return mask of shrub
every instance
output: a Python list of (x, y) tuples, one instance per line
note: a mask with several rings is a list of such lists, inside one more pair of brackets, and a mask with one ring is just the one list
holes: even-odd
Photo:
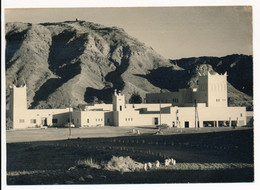
[(82, 167), (89, 167), (93, 168), (100, 169), (101, 167), (96, 161), (91, 158), (87, 158), (89, 159), (81, 160), (77, 161), (77, 166)]
[(100, 164), (91, 158), (88, 158), (84, 160), (81, 160), (77, 161), (76, 166), (77, 167), (88, 167), (97, 169), (101, 169), (102, 168), (106, 170), (113, 171), (119, 171), (120, 173), (137, 171), (141, 170), (143, 168), (143, 164), (141, 163), (136, 162), (129, 157), (130, 156), (124, 157), (119, 157), (113, 156), (110, 161), (106, 162), (103, 161), (102, 160)]
[(7, 119), (6, 117), (6, 130), (8, 130), (13, 129), (13, 124), (12, 120), (8, 117)]
[(129, 103), (134, 104), (138, 104), (142, 103), (142, 98), (139, 94), (138, 92), (134, 92), (131, 96), (129, 100)]
[(143, 164), (136, 162), (129, 157), (130, 156), (124, 157), (117, 157), (113, 156), (110, 161), (109, 161), (105, 167), (105, 169), (112, 171), (120, 171), (121, 173), (135, 171), (143, 168)]

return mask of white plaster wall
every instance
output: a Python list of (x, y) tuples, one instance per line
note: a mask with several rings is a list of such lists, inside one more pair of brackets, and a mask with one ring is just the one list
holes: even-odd
[(81, 111), (77, 110), (75, 110), (74, 112), (73, 110), (72, 116), (73, 124), (77, 127), (81, 127), (82, 125), (81, 120), (82, 122), (81, 114), (82, 116)]
[[(228, 120), (236, 121), (236, 120), (245, 122), (244, 123), (245, 126), (246, 122), (246, 108), (244, 107), (214, 107), (216, 108), (208, 107), (199, 107), (197, 108), (198, 112), (198, 117), (196, 120), (197, 122), (199, 119), (200, 125), (200, 127), (203, 127), (203, 121), (230, 121)], [(185, 121), (189, 121), (189, 128), (191, 128), (195, 127), (195, 109), (194, 107), (181, 107), (177, 108), (175, 107), (171, 109), (172, 115), (173, 116), (175, 115), (177, 124), (177, 116), (179, 119), (179, 126), (177, 127), (184, 128)], [(178, 113), (176, 114), (177, 109)]]
[[(22, 112), (20, 112), (16, 111), (15, 114), (13, 125), (14, 129), (22, 129), (30, 127), (34, 127), (42, 125), (42, 120), (43, 118), (47, 118), (47, 125), (51, 126), (53, 125), (52, 120), (54, 118), (58, 118), (58, 122), (57, 125), (60, 125), (66, 123), (68, 118), (69, 108), (65, 109), (29, 109)], [(31, 122), (31, 120), (36, 120), (35, 124)], [(20, 120), (24, 120), (23, 124), (22, 122), (21, 124)]]
[(114, 124), (114, 120), (113, 111), (107, 111), (109, 112), (105, 112), (104, 115), (105, 125), (108, 126), (113, 126)]
[(96, 104), (89, 106), (85, 106), (85, 109), (86, 111), (89, 110), (101, 109), (107, 111), (113, 111), (113, 104)]
[(227, 107), (227, 86), (226, 75), (209, 75), (208, 78), (208, 106), (211, 107)]
[(161, 108), (163, 108), (168, 107), (172, 105), (171, 103), (161, 103), (161, 105), (159, 104), (135, 104), (134, 107), (135, 105), (135, 110), (138, 109), (147, 108), (147, 111), (159, 111), (161, 106)]
[(243, 119), (244, 123), (245, 126), (246, 122), (246, 107), (216, 107), (214, 108), (208, 107), (204, 108), (198, 108), (199, 118), (202, 121), (227, 121), (231, 120), (235, 121), (237, 120), (242, 121)]
[(81, 127), (89, 127), (100, 126), (104, 126), (105, 122), (104, 113), (106, 112), (102, 111), (81, 111)]

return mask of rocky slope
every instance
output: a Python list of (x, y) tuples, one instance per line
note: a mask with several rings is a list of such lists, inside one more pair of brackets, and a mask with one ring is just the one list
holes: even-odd
[[(24, 78), (28, 88), (28, 106), (32, 108), (38, 107), (47, 108), (55, 108), (68, 106), (70, 99), (74, 105), (93, 101), (93, 99), (106, 102), (111, 102), (111, 96), (115, 88), (126, 94), (127, 100), (134, 92), (138, 92), (142, 97), (149, 92), (159, 92), (161, 88), (167, 89), (171, 91), (176, 90), (180, 87), (193, 87), (197, 78), (197, 72), (202, 69), (220, 72), (228, 71), (229, 75), (234, 77), (229, 78), (229, 89), (233, 89), (235, 93), (230, 96), (239, 95), (238, 99), (234, 99), (233, 104), (241, 104), (246, 105), (251, 100), (248, 107), (252, 106), (252, 67), (248, 67), (247, 74), (240, 70), (244, 63), (239, 62), (244, 56), (233, 55), (235, 58), (225, 62), (222, 58), (202, 58), (195, 58), (169, 61), (158, 54), (150, 47), (145, 46), (145, 44), (130, 36), (122, 29), (114, 27), (106, 27), (101, 25), (83, 21), (68, 21), (59, 23), (44, 23), (40, 24), (20, 23), (6, 23), (6, 81), (7, 87), (13, 83), (20, 84)], [(247, 78), (249, 83), (243, 83), (243, 77)], [(250, 61), (246, 60), (252, 65), (252, 56)], [(7, 88), (7, 103), (9, 93)]]

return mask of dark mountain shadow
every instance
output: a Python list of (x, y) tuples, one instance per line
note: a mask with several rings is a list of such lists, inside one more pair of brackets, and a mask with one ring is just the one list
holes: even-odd
[(70, 41), (75, 35), (76, 37), (76, 32), (72, 31), (64, 31), (64, 32), (52, 38), (52, 44), (50, 47), (50, 52), (48, 61), (50, 66), (49, 67), (50, 70), (61, 77), (64, 77), (66, 73), (61, 69), (64, 65), (70, 64), (70, 63), (73, 59), (78, 57), (83, 53), (84, 49), (85, 48), (80, 49), (83, 45), (85, 41), (77, 38)]
[(102, 90), (91, 88), (92, 87), (88, 87), (87, 89), (86, 87), (86, 91), (84, 97), (84, 101), (89, 103), (94, 102), (95, 102), (95, 96), (99, 101), (103, 101), (105, 103), (111, 103), (112, 101), (112, 96), (114, 92), (114, 89), (113, 88), (101, 89)]
[[(84, 96), (84, 101), (87, 102), (93, 102), (95, 96), (96, 97), (97, 97), (99, 101), (102, 101), (106, 103), (112, 103), (112, 96), (114, 92), (114, 89), (120, 90), (120, 91), (124, 89), (125, 83), (122, 78), (121, 76), (127, 69), (129, 65), (129, 59), (127, 58), (122, 58), (121, 63), (120, 65), (114, 61), (112, 60), (109, 61), (113, 62), (117, 66), (116, 70), (113, 71), (107, 74), (105, 77), (106, 82), (110, 83), (111, 84), (112, 82), (112, 86), (105, 86), (102, 90), (89, 87), (87, 88)], [(124, 48), (124, 51), (128, 51), (129, 50), (128, 48)]]
[(241, 91), (250, 96), (253, 96), (253, 63), (252, 56), (240, 55), (231, 55), (222, 58), (222, 64), (217, 64), (212, 66), (215, 68), (217, 72), (224, 73), (226, 70), (228, 74), (228, 82), (233, 86), (240, 91)]
[(37, 90), (33, 99), (33, 103), (31, 104), (30, 108), (32, 108), (36, 107), (39, 101), (46, 100), (50, 94), (51, 94), (56, 91), (55, 90), (61, 86), (69, 80), (80, 73), (81, 72), (81, 68), (79, 62), (78, 64), (68, 65), (62, 69), (62, 72), (67, 73), (67, 75), (61, 78), (53, 78), (49, 79), (40, 87), (38, 91)]
[(166, 89), (170, 91), (176, 91), (181, 88), (189, 88), (188, 83), (191, 77), (189, 73), (189, 71), (183, 70), (174, 70), (170, 67), (161, 67), (159, 68), (154, 70), (150, 70), (150, 73), (147, 75), (136, 75), (136, 76), (142, 77), (146, 79), (153, 85), (157, 87), (162, 89)]
[(172, 63), (177, 65), (187, 70), (187, 69), (191, 70), (195, 70), (196, 66), (203, 64), (206, 64), (211, 65), (214, 70), (215, 71), (222, 74), (226, 72), (228, 73), (227, 81), (238, 90), (241, 91), (250, 96), (253, 96), (253, 63), (252, 56), (244, 55), (232, 54), (234, 55), (230, 55), (223, 57), (209, 57), (185, 58), (177, 60), (171, 60)]
[(5, 36), (6, 42), (6, 48), (5, 52), (6, 58), (5, 56), (6, 62), (6, 69), (10, 68), (16, 61), (17, 59), (14, 60), (10, 62), (10, 61), (13, 57), (15, 53), (19, 50), (29, 29), (27, 29), (20, 32), (10, 32)]
[(84, 40), (80, 40), (79, 38), (75, 39), (68, 43), (77, 33), (69, 31), (64, 31), (64, 32), (52, 38), (52, 44), (50, 47), (50, 52), (48, 61), (50, 66), (49, 65), (49, 69), (56, 75), (60, 78), (51, 79), (47, 80), (39, 89), (35, 94), (32, 105), (31, 103), (31, 108), (37, 107), (38, 102), (42, 100), (46, 100), (50, 94), (51, 94), (61, 86), (69, 80), (76, 76), (76, 75), (80, 74), (81, 70), (80, 61), (74, 62), (76, 63), (71, 63), (72, 60), (80, 56), (83, 52), (85, 48), (78, 48), (83, 46)]

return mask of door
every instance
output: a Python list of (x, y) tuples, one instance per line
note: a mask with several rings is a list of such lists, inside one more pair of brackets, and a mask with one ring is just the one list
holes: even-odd
[(45, 117), (41, 118), (41, 123), (43, 126), (47, 126), (47, 118), (43, 118)]
[(189, 128), (189, 122), (187, 121), (185, 121), (185, 128)]

